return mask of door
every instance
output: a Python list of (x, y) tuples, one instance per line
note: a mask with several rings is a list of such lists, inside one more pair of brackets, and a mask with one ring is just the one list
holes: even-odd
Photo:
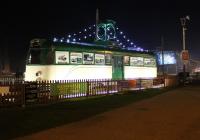
[(124, 75), (123, 60), (123, 56), (113, 56), (112, 61), (112, 79), (123, 79)]

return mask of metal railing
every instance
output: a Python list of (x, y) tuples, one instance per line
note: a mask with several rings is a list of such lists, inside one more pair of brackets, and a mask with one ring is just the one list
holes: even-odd
[[(148, 88), (159, 88), (165, 86), (164, 82), (165, 80), (161, 78), (157, 78), (155, 79), (143, 79), (121, 80), (113, 80), (109, 79), (95, 80), (63, 80), (41, 81), (18, 82), (14, 82), (3, 86), (0, 86), (0, 106), (32, 105), (33, 104), (44, 104), (62, 101), (68, 98), (87, 97), (91, 96), (106, 95), (112, 94), (121, 93), (126, 90), (140, 90)], [(4, 93), (2, 89), (6, 89)]]

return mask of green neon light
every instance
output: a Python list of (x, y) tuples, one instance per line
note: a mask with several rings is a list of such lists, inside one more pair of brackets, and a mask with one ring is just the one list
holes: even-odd
[(97, 25), (97, 32), (98, 30), (97, 35), (97, 40), (99, 40), (106, 41), (111, 40), (116, 38), (116, 33), (114, 23), (115, 25), (115, 22), (110, 20), (109, 20), (105, 23), (101, 23)]

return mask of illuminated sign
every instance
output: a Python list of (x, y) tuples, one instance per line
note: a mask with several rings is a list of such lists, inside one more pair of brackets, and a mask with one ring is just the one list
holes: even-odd
[(176, 56), (175, 52), (171, 51), (163, 51), (163, 55), (162, 56), (162, 52), (157, 52), (156, 55), (158, 63), (158, 65), (163, 65), (163, 59), (164, 61), (164, 65), (171, 64), (176, 64)]
[(188, 50), (183, 50), (181, 53), (182, 60), (184, 61), (188, 61), (189, 59), (189, 54)]
[(116, 38), (115, 23), (115, 22), (111, 20), (107, 20), (107, 22), (105, 23), (101, 23), (97, 25), (97, 40), (101, 40), (105, 41), (109, 40), (114, 39)]

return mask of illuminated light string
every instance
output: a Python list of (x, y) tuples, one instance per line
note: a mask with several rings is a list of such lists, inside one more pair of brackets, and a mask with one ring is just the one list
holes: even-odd
[(122, 44), (118, 43), (121, 45), (126, 44), (124, 45), (129, 47), (127, 47), (129, 51), (130, 50), (143, 51), (148, 52), (148, 50), (144, 50), (144, 49), (138, 46), (134, 43), (133, 42), (133, 41), (129, 39), (125, 33), (121, 30), (120, 31), (119, 27), (115, 28), (117, 29), (117, 35), (118, 33), (117, 37), (118, 36), (116, 39), (117, 42), (123, 42), (123, 44), (121, 43)]
[(85, 40), (93, 37), (92, 34), (95, 34), (95, 29), (96, 25), (92, 25), (90, 26), (85, 28), (78, 32), (69, 34), (67, 36), (65, 39), (61, 38), (62, 39), (54, 38), (53, 41), (56, 42), (68, 42), (66, 43), (81, 41), (85, 41)]
[(128, 37), (127, 39), (127, 35), (125, 35), (123, 31), (118, 28), (120, 27), (116, 27), (116, 34), (117, 38), (116, 36), (115, 40), (119, 46), (122, 46), (120, 47), (125, 48), (130, 50), (143, 51), (148, 51), (146, 50), (145, 50), (142, 48), (138, 46), (134, 43), (133, 44), (133, 40), (132, 42)]
[(144, 51), (141, 49), (135, 49), (138, 47), (132, 42), (134, 41), (132, 41), (128, 38), (127, 37), (124, 33), (124, 32), (119, 29), (119, 27), (117, 27), (116, 30), (118, 35), (116, 36), (118, 36), (116, 41), (119, 42), (119, 40), (122, 42), (124, 42), (122, 43), (127, 45), (125, 46), (129, 46), (128, 49), (137, 50), (139, 50)]
[[(136, 48), (138, 47), (132, 42), (134, 41), (132, 41), (128, 38), (127, 37), (124, 33), (124, 32), (119, 29), (119, 27), (116, 28), (117, 33), (116, 31), (118, 38), (117, 36), (117, 40), (115, 41), (119, 42), (119, 40), (122, 42), (124, 42), (122, 43), (127, 45), (125, 46), (131, 46), (129, 48), (133, 49), (131, 50), (136, 50)], [(137, 50), (139, 50), (143, 51), (144, 50), (138, 49)]]
[[(81, 42), (81, 41), (85, 42), (89, 39), (95, 39), (96, 34), (95, 29), (96, 31), (96, 26), (94, 25), (92, 25), (88, 27), (83, 29), (82, 30), (75, 33), (68, 34), (66, 38), (63, 37), (59, 39), (60, 38), (53, 38), (53, 42), (59, 42), (64, 43), (62, 42), (70, 43)], [(149, 51), (144, 49), (138, 46), (129, 39), (122, 30), (119, 29), (119, 27), (116, 27), (116, 38), (115, 36), (112, 40), (114, 41), (120, 46), (124, 49), (140, 51)], [(109, 32), (108, 37), (108, 39), (110, 35), (114, 35), (113, 34), (112, 32)]]

